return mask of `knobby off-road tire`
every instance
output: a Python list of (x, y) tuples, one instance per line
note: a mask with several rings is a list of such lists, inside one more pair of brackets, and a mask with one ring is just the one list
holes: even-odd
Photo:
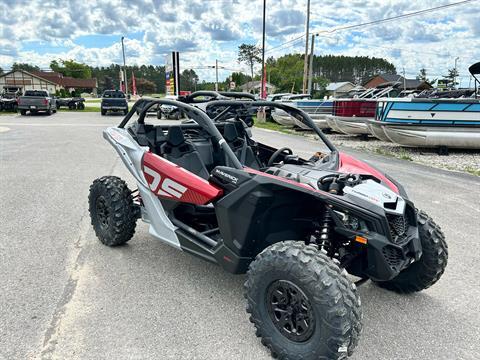
[(417, 217), (418, 227), (422, 248), (422, 255), (419, 261), (415, 262), (409, 267), (400, 272), (401, 273), (391, 280), (377, 283), (380, 287), (400, 293), (411, 293), (420, 291), (426, 289), (436, 283), (442, 275), (447, 265), (448, 257), (448, 247), (443, 233), (439, 226), (423, 211), (417, 209)]
[[(314, 246), (297, 241), (286, 241), (272, 245), (259, 254), (250, 265), (245, 284), (245, 296), (247, 300), (247, 312), (251, 314), (250, 321), (256, 326), (256, 335), (261, 338), (262, 344), (269, 348), (273, 357), (281, 359), (301, 359), (305, 360), (318, 359), (340, 359), (345, 358), (352, 353), (357, 344), (362, 327), (361, 303), (354, 284), (347, 279), (346, 272), (341, 270), (334, 262)], [(309, 320), (298, 328), (305, 316)], [(291, 303), (293, 298), (293, 307), (284, 303)], [(285, 314), (284, 309), (288, 317), (282, 318)], [(300, 303), (301, 307), (296, 306)]]
[(124, 244), (132, 238), (134, 234), (136, 225), (137, 212), (133, 203), (133, 197), (125, 182), (120, 178), (113, 176), (105, 176), (95, 180), (90, 187), (89, 200), (89, 210), (92, 224), (97, 236), (102, 243), (108, 246), (116, 246)]

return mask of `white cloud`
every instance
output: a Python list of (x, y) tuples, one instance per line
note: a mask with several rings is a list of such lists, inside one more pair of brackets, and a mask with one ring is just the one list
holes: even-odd
[[(246, 67), (236, 62), (236, 48), (243, 42), (261, 44), (262, 2), (246, 0), (151, 0), (73, 1), (18, 0), (9, 2), (0, 2), (0, 66), (7, 68), (15, 61), (36, 63), (45, 68), (53, 58), (71, 58), (93, 65), (107, 65), (113, 62), (121, 62), (120, 44), (112, 40), (105, 45), (81, 42), (80, 37), (87, 35), (106, 35), (125, 36), (128, 63), (164, 64), (165, 54), (173, 50), (181, 51), (182, 68), (214, 64), (218, 58), (224, 67), (237, 69)], [(337, 32), (316, 39), (317, 54), (367, 55), (386, 58), (393, 62), (399, 70), (404, 67), (409, 75), (415, 75), (421, 66), (433, 75), (440, 75), (453, 66), (455, 57), (460, 56), (458, 64), (462, 76), (467, 76), (468, 65), (480, 59), (480, 22), (473, 3), (406, 19), (402, 19), (359, 29)], [(373, 0), (328, 1), (312, 0), (311, 21), (313, 31), (328, 30), (347, 25), (362, 23), (450, 3), (446, 0), (427, 3), (404, 0), (389, 1)], [(302, 35), (304, 28), (306, 0), (268, 0), (267, 5), (267, 49)], [(304, 39), (266, 54), (276, 56), (293, 51), (303, 51), (304, 43)], [(214, 77), (214, 72), (207, 69), (197, 71), (211, 81)], [(221, 78), (228, 76), (228, 71), (221, 71)]]

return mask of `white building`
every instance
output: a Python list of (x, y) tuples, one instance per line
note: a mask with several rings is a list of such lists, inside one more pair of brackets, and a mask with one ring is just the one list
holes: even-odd
[(46, 90), (53, 94), (60, 88), (58, 85), (51, 81), (38, 76), (26, 71), (22, 70), (18, 70), (5, 73), (0, 75), (0, 94), (5, 90), (12, 92), (19, 90), (23, 93), (27, 90)]

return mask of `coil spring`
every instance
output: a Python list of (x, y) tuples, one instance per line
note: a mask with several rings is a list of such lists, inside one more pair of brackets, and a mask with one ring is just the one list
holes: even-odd
[(332, 257), (335, 251), (332, 245), (332, 237), (331, 239), (332, 231), (332, 226), (333, 220), (328, 209), (326, 209), (322, 220), (319, 232), (319, 236), (317, 238), (317, 243), (320, 247), (322, 249), (328, 253), (326, 254)]

